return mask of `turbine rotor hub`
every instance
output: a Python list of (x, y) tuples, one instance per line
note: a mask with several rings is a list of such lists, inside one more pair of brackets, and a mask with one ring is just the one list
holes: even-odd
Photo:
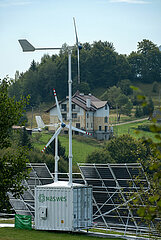
[(65, 123), (61, 123), (61, 127), (63, 128), (67, 125)]

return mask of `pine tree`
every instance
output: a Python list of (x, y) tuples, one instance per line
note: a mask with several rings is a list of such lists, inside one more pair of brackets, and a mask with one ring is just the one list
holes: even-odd
[(33, 148), (32, 147), (31, 141), (28, 133), (27, 132), (26, 128), (24, 126), (23, 128), (20, 132), (20, 136), (19, 143), (20, 146), (24, 146), (28, 148), (29, 149)]

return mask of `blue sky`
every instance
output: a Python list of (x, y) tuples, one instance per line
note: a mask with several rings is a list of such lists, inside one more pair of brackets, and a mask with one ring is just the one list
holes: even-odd
[(0, 78), (2, 79), (7, 75), (10, 77), (14, 77), (16, 71), (25, 72), (30, 66), (30, 64), (33, 59), (39, 63), (44, 53), (52, 54), (54, 52), (46, 52), (46, 51), (26, 53), (23, 53), (17, 39), (27, 39), (36, 47), (61, 47), (65, 42), (69, 45), (75, 44), (75, 38), (73, 22), (73, 17), (75, 17), (79, 39), (82, 43), (87, 42), (91, 43), (99, 40), (113, 42), (116, 51), (121, 54), (128, 54), (133, 51), (136, 51), (138, 42), (144, 39), (148, 39), (158, 45), (161, 45), (161, 0), (76, 0), (0, 0), (0, 27), (1, 31), (0, 42)]

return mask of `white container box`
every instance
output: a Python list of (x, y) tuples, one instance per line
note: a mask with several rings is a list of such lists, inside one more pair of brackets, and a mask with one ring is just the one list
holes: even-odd
[(61, 181), (47, 185), (37, 186), (35, 189), (35, 229), (40, 230), (50, 230), (73, 231), (78, 231), (78, 230), (91, 228), (93, 219), (92, 218), (93, 214), (92, 205), (92, 187), (87, 186), (80, 184), (72, 184), (72, 186), (69, 186), (68, 182), (62, 182)]

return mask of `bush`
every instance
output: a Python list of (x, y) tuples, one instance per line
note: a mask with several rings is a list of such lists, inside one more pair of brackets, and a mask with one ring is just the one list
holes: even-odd
[[(35, 150), (30, 151), (28, 158), (29, 158), (29, 162), (36, 163), (46, 163), (46, 164), (48, 167), (51, 173), (52, 172), (53, 174), (54, 170), (55, 164), (55, 159), (53, 155), (51, 154), (42, 153), (37, 149), (33, 149)], [(61, 157), (60, 158), (60, 159), (58, 163), (59, 165), (59, 172), (67, 172), (68, 170), (68, 162)]]
[(138, 128), (138, 130), (147, 131), (149, 132), (150, 130), (150, 126), (148, 125), (139, 125)]
[(108, 151), (105, 150), (107, 149), (99, 149), (101, 150), (97, 150), (93, 152), (89, 155), (88, 156), (86, 160), (87, 163), (102, 163), (100, 164), (111, 163), (115, 161), (113, 160), (112, 160), (110, 155)]

